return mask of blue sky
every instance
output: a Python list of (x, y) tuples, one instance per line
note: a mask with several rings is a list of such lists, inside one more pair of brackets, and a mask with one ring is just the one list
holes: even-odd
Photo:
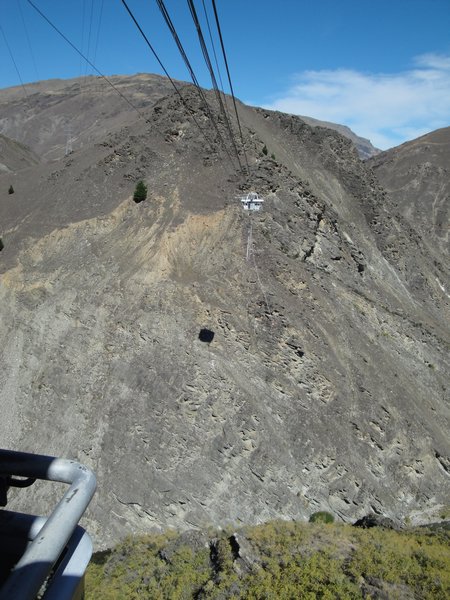
[[(450, 125), (450, 0), (216, 0), (236, 95), (247, 103), (345, 124), (383, 149), (437, 128)], [(142, 72), (162, 72), (147, 49), (119, 0), (32, 0), (106, 75)], [(39, 79), (78, 77), (93, 72), (64, 41), (57, 36), (25, 0), (0, 0), (0, 54), (0, 87), (18, 85), (20, 80), (9, 50), (25, 83)], [(167, 29), (153, 0), (127, 0), (171, 75), (177, 79), (188, 80), (188, 74)], [(202, 85), (210, 87), (186, 0), (166, 0), (166, 4)], [(203, 0), (195, 0), (199, 15), (203, 18)], [(209, 10), (211, 0), (204, 0)]]

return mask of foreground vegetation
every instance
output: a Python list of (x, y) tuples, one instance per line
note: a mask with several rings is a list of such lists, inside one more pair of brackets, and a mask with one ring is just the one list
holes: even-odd
[(402, 598), (445, 599), (450, 598), (450, 531), (440, 528), (435, 530), (418, 528), (398, 532), (380, 528), (362, 529), (343, 524), (303, 523), (275, 521), (264, 525), (212, 533), (188, 532), (180, 535), (173, 532), (126, 539), (113, 550), (94, 555), (86, 577), (86, 599), (118, 599), (131, 600), (149, 598), (157, 600), (198, 599), (316, 599)]

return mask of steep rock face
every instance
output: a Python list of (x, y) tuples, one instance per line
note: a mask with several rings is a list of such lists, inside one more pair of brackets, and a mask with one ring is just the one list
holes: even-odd
[[(107, 544), (128, 532), (171, 526), (185, 529), (212, 523), (258, 522), (275, 517), (302, 519), (321, 508), (349, 520), (373, 511), (397, 519), (409, 515), (422, 520), (449, 500), (448, 326), (447, 298), (436, 280), (447, 282), (443, 256), (437, 262), (345, 138), (330, 130), (309, 127), (300, 118), (244, 107), (240, 109), (250, 170), (248, 179), (231, 167), (211, 127), (206, 142), (174, 95), (157, 101), (144, 117), (81, 152), (22, 177), (20, 201), (12, 205), (1, 185), (0, 212), (5, 247), (1, 254), (2, 371), (0, 440), (2, 445), (77, 458), (95, 469), (100, 485), (87, 520), (99, 544)], [(246, 189), (256, 189), (265, 197), (264, 210), (251, 216), (243, 212), (235, 195)], [(201, 125), (208, 127), (207, 116), (193, 89), (182, 91)], [(136, 206), (131, 199), (134, 182), (144, 177), (149, 188), (149, 200)], [(34, 499), (39, 507), (53, 495), (35, 485)], [(210, 345), (198, 339), (202, 327), (215, 333)], [(276, 156), (276, 161), (262, 154), (264, 145)], [(22, 507), (24, 494), (17, 492), (14, 501)]]
[(301, 116), (301, 119), (310, 125), (316, 127), (316, 126), (328, 128), (335, 130), (339, 133), (350, 139), (354, 144), (361, 159), (367, 159), (378, 155), (381, 151), (377, 148), (373, 146), (370, 140), (357, 135), (348, 127), (343, 125), (319, 120), (306, 116)]
[(370, 163), (381, 183), (390, 194), (398, 209), (409, 223), (422, 237), (429, 253), (436, 256), (438, 261), (441, 255), (447, 256), (449, 249), (450, 193), (450, 126), (436, 131), (383, 153), (372, 159)]

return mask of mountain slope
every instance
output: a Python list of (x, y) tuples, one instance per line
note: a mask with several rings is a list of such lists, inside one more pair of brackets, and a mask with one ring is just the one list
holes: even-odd
[(17, 171), (40, 162), (38, 157), (27, 147), (19, 143), (0, 134), (0, 172), (4, 172)]
[(450, 196), (450, 126), (436, 131), (383, 153), (373, 159), (370, 163), (381, 183), (396, 201), (398, 208), (410, 225), (416, 229), (422, 237), (430, 254), (447, 255), (449, 250)]
[[(112, 76), (108, 78), (112, 86), (103, 78), (91, 76), (66, 80), (52, 80), (27, 84), (27, 97), (24, 101), (24, 91), (22, 86), (0, 90), (0, 132), (30, 146), (44, 161), (63, 157), (69, 138), (73, 149), (80, 149), (103, 138), (106, 134), (134, 121), (139, 111), (152, 105), (156, 100), (173, 91), (171, 84), (166, 78), (156, 75), (138, 74), (130, 76)], [(369, 141), (358, 136), (346, 126), (322, 121), (305, 116), (300, 118), (310, 125), (330, 128), (342, 134), (353, 142), (361, 158), (365, 159), (379, 152)], [(180, 87), (186, 84), (177, 81), (176, 85)]]
[(157, 75), (140, 74), (132, 76), (112, 76), (108, 78), (112, 86), (104, 78), (91, 76), (69, 80), (50, 80), (26, 85), (27, 95), (25, 99), (22, 86), (0, 90), (0, 132), (7, 136), (27, 145), (45, 161), (63, 157), (69, 138), (73, 149), (80, 149), (102, 139), (106, 134), (135, 120), (139, 110), (151, 105), (159, 98), (174, 90), (166, 78)]
[(315, 126), (326, 127), (337, 131), (341, 134), (350, 139), (354, 144), (361, 159), (368, 159), (380, 153), (381, 151), (373, 146), (370, 140), (361, 137), (355, 134), (349, 127), (331, 122), (318, 120), (307, 116), (301, 116), (301, 119), (311, 126)]
[[(447, 299), (437, 281), (449, 285), (444, 256), (430, 257), (421, 237), (408, 225), (369, 167), (360, 161), (349, 140), (328, 129), (312, 128), (296, 117), (240, 105), (250, 176), (245, 178), (229, 163), (211, 126), (208, 130), (211, 148), (188, 117), (177, 96), (168, 95), (147, 109), (144, 117), (59, 161), (24, 171), (14, 181), (14, 204), (0, 184), (0, 220), (5, 247), (0, 256), (0, 283), (3, 380), (0, 397), (2, 445), (51, 454), (74, 456), (96, 470), (100, 484), (87, 521), (99, 544), (107, 544), (128, 532), (167, 527), (188, 528), (212, 524), (261, 521), (276, 517), (302, 519), (321, 508), (349, 521), (372, 510), (396, 518), (426, 519), (449, 500), (448, 388), (450, 334), (446, 317)], [(235, 194), (253, 188), (265, 196), (264, 211), (250, 216), (242, 211)], [(182, 92), (201, 125), (208, 127), (207, 116), (194, 90), (187, 86)], [(150, 197), (138, 206), (130, 200), (136, 180), (146, 179)], [(198, 339), (202, 327), (215, 333), (210, 345)], [(35, 485), (34, 497), (39, 507), (46, 494)], [(252, 253), (246, 261), (250, 223), (253, 237)], [(23, 505), (20, 491), (15, 493), (17, 505)]]

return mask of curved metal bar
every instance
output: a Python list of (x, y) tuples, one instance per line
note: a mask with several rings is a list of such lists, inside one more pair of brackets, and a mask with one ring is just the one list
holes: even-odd
[(70, 460), (10, 451), (0, 450), (0, 475), (10, 475), (54, 481), (70, 484), (69, 488), (55, 508), (43, 527), (18, 562), (0, 592), (0, 599), (7, 599), (19, 598), (23, 599), (34, 598), (60, 556), (88, 505), (96, 489), (96, 479), (94, 474), (80, 463)]
[(16, 479), (17, 478), (10, 477), (7, 482), (10, 487), (12, 487), (23, 488), (28, 487), (35, 483), (36, 479), (37, 478)]

